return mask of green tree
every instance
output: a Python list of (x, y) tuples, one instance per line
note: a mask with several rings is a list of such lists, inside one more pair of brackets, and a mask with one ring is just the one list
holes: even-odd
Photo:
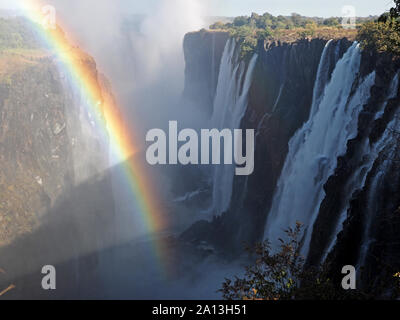
[(380, 16), (376, 22), (367, 22), (361, 26), (358, 33), (357, 40), (361, 43), (361, 47), (366, 50), (370, 50), (380, 52), (388, 52), (400, 57), (400, 0), (395, 0), (394, 2), (395, 6), (388, 12)]
[(339, 26), (340, 24), (339, 19), (337, 18), (332, 18), (334, 17), (326, 19), (323, 22), (324, 25), (327, 26)]
[(394, 7), (390, 9), (390, 13), (391, 17), (396, 19), (400, 17), (400, 0), (396, 0), (394, 1), (395, 5)]
[(400, 55), (400, 26), (399, 22), (389, 20), (385, 22), (370, 22), (363, 25), (360, 29), (358, 33), (357, 39), (360, 43), (362, 48), (366, 50), (381, 52), (387, 52), (391, 53), (395, 55)]
[(239, 16), (241, 17), (236, 17), (233, 22), (233, 25), (236, 27), (240, 27), (248, 24), (249, 22), (249, 18), (245, 16)]

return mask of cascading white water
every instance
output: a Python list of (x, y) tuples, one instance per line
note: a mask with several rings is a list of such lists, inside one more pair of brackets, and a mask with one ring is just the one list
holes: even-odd
[[(216, 71), (216, 64), (217, 66), (216, 57), (216, 53), (215, 55), (216, 49), (216, 37), (214, 33), (212, 36), (212, 54), (211, 73), (211, 88), (216, 88), (217, 82), (217, 77), (218, 75)], [(212, 94), (215, 94), (215, 92), (212, 92)]]
[[(212, 127), (220, 130), (225, 129), (238, 129), (247, 108), (248, 102), (248, 94), (252, 81), (253, 72), (257, 59), (257, 54), (253, 55), (249, 63), (247, 70), (244, 62), (239, 60), (237, 53), (236, 42), (234, 39), (230, 39), (226, 44), (221, 61), (220, 71), (218, 81), (214, 103), (213, 115), (211, 121)], [(234, 175), (234, 165), (219, 165), (214, 168), (212, 180), (213, 180), (213, 199), (210, 210), (213, 215), (220, 215), (229, 208), (232, 194)]]
[(376, 114), (375, 116), (375, 120), (381, 118), (383, 115), (385, 111), (388, 101), (389, 100), (394, 98), (397, 96), (397, 92), (399, 83), (399, 74), (397, 73), (394, 77), (392, 81), (389, 89), (389, 93), (387, 98), (385, 102), (381, 108)]
[[(398, 148), (398, 136), (392, 132), (394, 131), (398, 132), (400, 129), (400, 110), (398, 109), (390, 122), (387, 126), (379, 141), (374, 146), (375, 161), (382, 152), (385, 152), (385, 157), (376, 169), (375, 176), (372, 177), (368, 193), (368, 203), (364, 223), (364, 233), (363, 235), (361, 249), (357, 265), (357, 268), (364, 266), (370, 246), (374, 241), (373, 237), (371, 234), (371, 228), (373, 220), (377, 214), (377, 198), (382, 194), (378, 191), (386, 172), (393, 161), (391, 160), (396, 158), (396, 152)], [(388, 98), (388, 100), (396, 97), (399, 83), (398, 73), (394, 78), (392, 82)], [(385, 106), (386, 107), (388, 101), (386, 101)], [(365, 183), (364, 181), (363, 188)]]
[[(277, 187), (267, 221), (265, 233), (265, 238), (276, 244), (277, 239), (284, 237), (283, 230), (294, 225), (297, 220), (306, 226), (302, 255), (307, 255), (309, 247), (313, 225), (316, 219), (320, 205), (325, 195), (323, 187), (327, 180), (333, 173), (337, 163), (337, 158), (345, 153), (348, 140), (354, 138), (357, 132), (358, 117), (360, 112), (370, 96), (370, 89), (375, 80), (375, 73), (372, 73), (364, 79), (351, 97), (351, 91), (359, 71), (361, 57), (358, 43), (354, 43), (338, 62), (318, 104), (315, 108), (315, 112), (310, 114), (310, 118), (289, 142), (289, 151)], [(319, 97), (315, 93), (314, 98)]]
[[(321, 261), (325, 260), (327, 256), (334, 246), (336, 242), (337, 236), (343, 228), (343, 224), (347, 216), (347, 212), (349, 208), (351, 199), (355, 192), (364, 188), (368, 174), (372, 171), (373, 165), (380, 153), (388, 143), (392, 136), (390, 133), (390, 127), (395, 124), (393, 123), (387, 127), (380, 139), (371, 145), (369, 139), (367, 138), (362, 149), (360, 157), (363, 161), (359, 168), (352, 173), (351, 177), (349, 177), (347, 185), (345, 186), (346, 190), (346, 199), (344, 199), (345, 206), (341, 214), (332, 237), (330, 243), (324, 253)], [(381, 117), (389, 100), (396, 97), (399, 83), (399, 75), (396, 73), (392, 81), (385, 101), (375, 117), (376, 120)], [(372, 208), (373, 203), (369, 203), (368, 208)], [(373, 199), (373, 195), (370, 195), (369, 200)]]
[(315, 82), (313, 96), (313, 101), (310, 114), (310, 118), (315, 114), (320, 104), (323, 97), (325, 86), (329, 78), (329, 58), (328, 60), (329, 50), (330, 46), (333, 40), (329, 40), (325, 46), (322, 54), (318, 68), (317, 75)]

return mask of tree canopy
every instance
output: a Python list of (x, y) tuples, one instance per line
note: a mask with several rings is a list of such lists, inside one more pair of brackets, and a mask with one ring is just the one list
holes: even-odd
[(0, 18), (0, 49), (33, 49), (38, 47), (37, 37), (32, 30), (28, 25), (29, 22), (23, 18), (16, 18), (10, 19)]
[(366, 50), (376, 51), (380, 53), (384, 52), (388, 52), (396, 56), (400, 56), (400, 0), (394, 0), (394, 6), (390, 10), (390, 11), (383, 14), (375, 21), (364, 24), (359, 30), (357, 40), (361, 43), (361, 47)]
[(306, 17), (293, 12), (290, 16), (274, 16), (269, 13), (265, 13), (261, 15), (253, 12), (250, 16), (240, 16), (227, 23), (217, 22), (210, 26), (211, 30), (227, 30), (231, 35), (237, 39), (241, 46), (241, 53), (242, 57), (248, 57), (256, 48), (258, 41), (267, 40), (296, 40), (316, 36), (322, 36), (316, 32), (323, 30), (328, 37), (336, 33), (340, 33), (344, 30), (341, 25), (339, 17), (324, 18), (312, 17)]

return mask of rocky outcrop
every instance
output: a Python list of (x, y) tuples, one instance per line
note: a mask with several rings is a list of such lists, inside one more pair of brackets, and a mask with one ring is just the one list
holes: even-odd
[(73, 174), (72, 142), (69, 138), (66, 127), (66, 107), (62, 88), (57, 69), (53, 63), (48, 59), (27, 63), (21, 60), (21, 70), (11, 75), (1, 83), (1, 97), (2, 101), (0, 127), (0, 155), (1, 159), (0, 170), (0, 186), (1, 190), (0, 201), (0, 218), (2, 222), (0, 228), (1, 245), (9, 244), (14, 238), (32, 230), (38, 224), (40, 219), (62, 193), (72, 186)]
[[(20, 279), (32, 273), (39, 274), (43, 265), (51, 264), (55, 265), (64, 264), (69, 265), (65, 281), (77, 290), (81, 287), (77, 274), (90, 274), (94, 275), (99, 259), (98, 252), (114, 243), (114, 203), (109, 171), (105, 171), (108, 166), (108, 139), (93, 122), (92, 109), (85, 107), (87, 97), (71, 78), (61, 61), (43, 48), (21, 48), (16, 50), (5, 50), (0, 53), (0, 64), (9, 67), (1, 68), (0, 77), (0, 267), (6, 271), (6, 281), (16, 281), (18, 285), (15, 291), (26, 297), (34, 293), (23, 286), (25, 282), (32, 282), (31, 278), (24, 281)], [(70, 55), (85, 71), (86, 76), (94, 79), (99, 95), (99, 104), (112, 97), (111, 89), (106, 79), (98, 73), (94, 59), (77, 48), (71, 47)]]
[(3, 246), (22, 234), (30, 231), (38, 224), (40, 219), (57, 200), (74, 186), (103, 171), (107, 165), (107, 155), (99, 146), (99, 136), (82, 118), (86, 111), (82, 109), (80, 93), (75, 92), (60, 72), (56, 61), (48, 56), (27, 62), (21, 57), (11, 55), (1, 59), (19, 59), (20, 71), (4, 76), (1, 82), (0, 141), (1, 156), (0, 173), (0, 188), (2, 188), (0, 203), (0, 216), (2, 220), (0, 236)]

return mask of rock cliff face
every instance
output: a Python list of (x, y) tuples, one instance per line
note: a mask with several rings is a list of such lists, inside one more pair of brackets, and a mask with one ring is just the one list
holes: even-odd
[[(35, 272), (40, 275), (41, 266), (48, 264), (64, 264), (67, 275), (65, 280), (71, 287), (80, 271), (81, 275), (93, 273), (98, 263), (96, 252), (105, 248), (113, 242), (114, 232), (113, 226), (114, 208), (110, 177), (106, 169), (108, 165), (108, 143), (93, 124), (88, 110), (84, 108), (85, 98), (80, 89), (73, 83), (57, 58), (39, 46), (28, 48), (22, 43), (20, 48), (4, 48), (0, 53), (0, 164), (0, 265), (7, 273), (7, 281), (17, 281), (16, 297), (34, 295), (34, 291), (26, 290), (31, 280), (20, 280), (25, 276)], [(113, 99), (106, 79), (98, 73), (94, 60), (80, 49), (71, 47), (75, 61), (84, 66), (93, 78), (98, 79), (98, 85), (105, 99)], [(89, 263), (85, 257), (90, 254)]]
[[(235, 244), (239, 251), (243, 241), (250, 243), (257, 241), (263, 236), (267, 216), (278, 179), (288, 151), (288, 142), (293, 135), (303, 124), (308, 119), (312, 102), (314, 85), (322, 52), (327, 42), (323, 40), (315, 39), (310, 41), (304, 40), (291, 45), (275, 44), (259, 49), (260, 54), (254, 77), (252, 89), (249, 94), (249, 103), (247, 112), (242, 122), (242, 128), (256, 129), (255, 173), (247, 178), (236, 178), (233, 199), (243, 199), (241, 203), (234, 204), (231, 208), (232, 213), (238, 218), (245, 213), (250, 217), (243, 226), (236, 226), (237, 230), (243, 237)], [(329, 70), (332, 71), (337, 61), (344, 53), (351, 44), (346, 40), (342, 40), (329, 51)], [(336, 53), (334, 48), (340, 48)]]
[[(294, 44), (276, 43), (267, 44), (259, 43), (257, 51), (259, 56), (254, 72), (252, 85), (250, 89), (248, 106), (241, 125), (242, 129), (256, 129), (255, 172), (249, 177), (236, 177), (233, 187), (232, 203), (229, 210), (209, 226), (215, 230), (214, 234), (204, 230), (207, 240), (224, 248), (229, 248), (229, 252), (241, 252), (243, 248), (243, 242), (252, 243), (261, 239), (264, 232), (265, 221), (275, 188), (288, 150), (288, 143), (293, 134), (308, 118), (313, 95), (313, 91), (316, 75), (322, 52), (327, 41), (317, 39), (300, 41)], [(188, 47), (185, 52), (187, 64), (186, 75), (190, 74), (192, 70), (208, 69), (201, 66), (204, 60), (197, 60), (195, 55)], [(339, 44), (340, 49), (336, 54), (333, 49), (329, 52), (331, 64), (329, 68), (331, 72), (338, 58), (342, 56), (351, 43), (344, 38)], [(206, 37), (199, 33), (186, 35), (186, 43), (194, 42), (206, 52), (207, 44), (199, 41)], [(186, 87), (197, 86), (190, 75), (186, 80)], [(195, 227), (184, 234), (189, 238), (192, 231), (198, 236), (199, 231)], [(227, 37), (220, 37), (221, 46), (225, 45)], [(207, 229), (205, 221), (200, 229)], [(215, 89), (206, 92), (216, 92)], [(192, 65), (197, 63), (196, 68)], [(214, 72), (218, 72), (217, 67)]]
[[(324, 187), (326, 196), (320, 208), (320, 212), (313, 231), (313, 242), (308, 259), (311, 264), (319, 262), (322, 256), (327, 254), (327, 243), (332, 240), (332, 227), (339, 221), (339, 232), (334, 248), (328, 255), (327, 260), (338, 277), (339, 266), (347, 264), (355, 265), (364, 269), (362, 277), (364, 285), (384, 286), (400, 266), (399, 244), (399, 211), (400, 199), (397, 191), (400, 183), (399, 176), (399, 158), (398, 115), (400, 103), (398, 91), (398, 73), (400, 66), (399, 62), (389, 55), (383, 54), (379, 55), (364, 52), (362, 57), (360, 77), (374, 70), (376, 74), (376, 80), (374, 85), (371, 89), (371, 96), (359, 118), (357, 137), (349, 141), (346, 154), (338, 159), (338, 165), (333, 176), (329, 179)], [(354, 172), (365, 170), (365, 164), (368, 158), (363, 152), (365, 145), (381, 144), (379, 151), (374, 155), (376, 159), (368, 172), (361, 187), (352, 194), (346, 195), (350, 187), (354, 182)], [(346, 206), (343, 200), (350, 196), (350, 203)]]
[(212, 109), (221, 61), (222, 54), (229, 36), (227, 32), (210, 32), (203, 31), (186, 34), (183, 45), (186, 65), (185, 74), (185, 86), (183, 96), (186, 101), (190, 103), (194, 103), (197, 107), (205, 108), (211, 116)]
[(80, 97), (73, 90), (59, 70), (56, 61), (48, 56), (26, 61), (16, 54), (1, 59), (16, 59), (21, 69), (12, 74), (4, 75), (1, 84), (0, 156), (1, 160), (1, 211), (2, 227), (1, 237), (3, 245), (9, 243), (15, 237), (33, 228), (38, 221), (55, 203), (61, 195), (69, 191), (73, 187), (106, 169), (107, 161), (107, 154), (99, 148), (99, 139), (93, 131), (88, 133), (88, 124), (80, 120), (85, 111), (80, 109)]
[[(329, 262), (332, 272), (340, 275), (341, 266), (349, 264), (364, 268), (371, 277), (380, 281), (400, 268), (399, 247), (399, 218), (398, 209), (400, 201), (396, 191), (400, 183), (398, 173), (398, 116), (400, 100), (398, 96), (398, 78), (399, 62), (388, 55), (362, 52), (348, 99), (347, 105), (360, 94), (361, 83), (369, 76), (374, 75), (372, 86), (363, 97), (367, 102), (356, 106), (360, 112), (355, 119), (357, 124), (356, 137), (348, 140), (344, 155), (338, 156), (336, 168), (323, 187), (323, 199), (313, 226), (305, 226), (312, 229), (307, 262), (314, 265), (325, 261)], [(249, 103), (241, 124), (241, 129), (256, 129), (255, 171), (250, 177), (235, 177), (230, 208), (212, 221), (199, 221), (181, 236), (188, 241), (206, 241), (213, 244), (222, 252), (235, 256), (243, 251), (243, 243), (252, 243), (263, 240), (266, 223), (283, 165), (288, 154), (288, 144), (295, 133), (310, 117), (310, 110), (317, 90), (317, 76), (325, 47), (327, 47), (322, 74), (325, 78), (318, 81), (326, 86), (329, 82), (334, 70), (352, 44), (348, 39), (333, 40), (328, 47), (326, 39), (299, 40), (290, 44), (281, 43), (259, 44), (257, 49), (258, 57), (248, 98)], [(200, 70), (204, 61), (196, 60), (197, 54), (186, 48), (187, 76), (193, 70)], [(199, 43), (205, 36), (198, 34), (188, 34), (187, 43), (196, 38), (196, 44), (206, 52), (207, 43)], [(186, 79), (188, 87), (197, 85), (190, 76)], [(222, 43), (226, 43), (226, 38), (221, 38)], [(320, 134), (326, 134), (323, 127)], [(194, 67), (196, 61), (200, 64)], [(383, 272), (382, 266), (387, 266)]]
[(60, 82), (55, 81), (58, 73), (54, 65), (47, 59), (40, 61), (24, 61), (18, 57), (13, 57), (22, 69), (12, 74), (5, 75), (8, 79), (3, 78), (1, 84), (1, 118), (0, 123), (1, 191), (0, 218), (2, 222), (0, 228), (1, 245), (8, 244), (16, 237), (32, 230), (39, 223), (38, 219), (45, 214), (51, 206), (66, 188), (71, 185), (73, 176), (72, 145), (67, 135), (64, 99)]

